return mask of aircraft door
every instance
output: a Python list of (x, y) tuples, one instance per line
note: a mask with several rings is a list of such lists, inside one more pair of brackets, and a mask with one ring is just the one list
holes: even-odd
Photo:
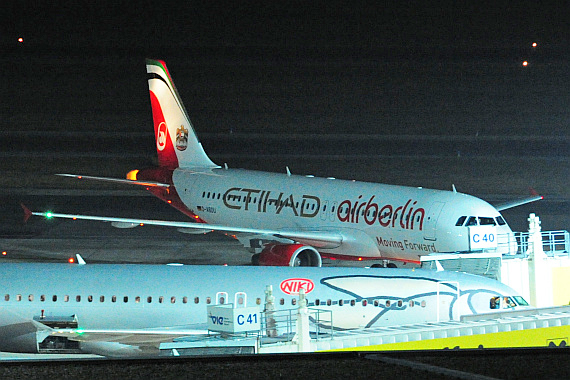
[(437, 303), (437, 322), (443, 322), (451, 320), (459, 320), (459, 312), (457, 307), (454, 307), (459, 299), (460, 295), (459, 283), (455, 281), (439, 281), (437, 284), (437, 295), (436, 299)]
[(228, 303), (228, 293), (226, 292), (219, 292), (217, 293), (216, 294), (216, 305), (222, 305)]
[(327, 214), (329, 211), (329, 201), (327, 200), (323, 202), (323, 206), (321, 210), (321, 220), (325, 221), (327, 218)]
[(445, 203), (443, 202), (434, 202), (431, 206), (424, 220), (424, 239), (434, 241), (436, 240), (437, 222), (442, 210)]

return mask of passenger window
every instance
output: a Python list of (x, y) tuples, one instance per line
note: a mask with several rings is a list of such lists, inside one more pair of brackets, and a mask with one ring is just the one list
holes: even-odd
[(390, 300), (387, 300), (386, 303), (386, 307), (389, 308), (391, 304)]
[(52, 301), (55, 302), (56, 302), (58, 297), (56, 296), (58, 295), (53, 295), (52, 297)]
[(194, 299), (194, 303), (197, 304), (199, 303), (199, 297), (195, 297)]
[(403, 305), (403, 301), (402, 300), (398, 300), (397, 306), (400, 307), (404, 306)]
[(318, 299), (315, 300), (315, 305), (318, 306), (320, 305), (320, 300)]
[(477, 218), (472, 216), (470, 218), (469, 216), (468, 222), (467, 220), (466, 226), (476, 226), (477, 224)]
[(332, 305), (332, 301), (333, 300), (329, 299), (327, 301), (327, 306), (331, 306)]
[(18, 302), (22, 300), (22, 296), (21, 294), (17, 294), (16, 297), (16, 301), (18, 301)]
[(343, 301), (342, 299), (338, 301), (339, 306), (343, 306), (344, 304), (344, 299)]
[[(70, 298), (70, 296), (69, 295), (65, 295), (64, 298), (64, 302), (69, 302)], [(40, 298), (42, 302), (43, 301), (45, 300), (45, 296), (42, 295)], [(42, 298), (43, 296), (43, 300)]]
[(415, 304), (413, 300), (410, 300), (409, 303), (409, 307), (414, 307)]
[(367, 306), (367, 300), (363, 299), (365, 300), (362, 300), (361, 304), (363, 305), (361, 306)]
[(135, 299), (135, 303), (140, 303), (141, 298), (139, 297), (141, 296), (136, 296)]
[(282, 298), (281, 298), (279, 303), (281, 304), (279, 305), (284, 305), (285, 304), (285, 300)]
[(209, 297), (206, 298), (206, 303), (209, 304), (211, 304), (211, 298)]
[(185, 296), (183, 298), (183, 303), (186, 304), (187, 304), (188, 300), (188, 298), (189, 297)]
[(40, 297), (40, 301), (43, 302), (44, 302), (46, 298), (45, 295), (41, 295)]
[(87, 299), (89, 301), (87, 302), (92, 302), (93, 300), (93, 296), (91, 295), (89, 295)]
[(33, 301), (34, 297), (31, 293), (28, 297), (28, 299), (30, 302)]
[(374, 300), (374, 306), (377, 307), (379, 306), (379, 301), (378, 300)]
[(173, 296), (171, 298), (171, 302), (173, 305), (176, 301), (176, 298), (177, 297)]
[(261, 298), (257, 298), (256, 300), (256, 304), (259, 305), (261, 304)]
[(6, 300), (4, 301), (9, 301), (10, 299), (10, 298), (9, 294), (6, 294), (4, 298)]
[(101, 295), (103, 296), (100, 296), (100, 301), (102, 304), (105, 300), (105, 296)]
[[(159, 296), (159, 298), (158, 302), (162, 304), (164, 299), (164, 297), (163, 296)], [(209, 304), (211, 301), (209, 297), (208, 298), (207, 303)]]
[(152, 303), (152, 298), (153, 297), (149, 296), (147, 298), (147, 303)]
[(128, 303), (128, 296), (124, 296), (123, 298), (123, 302), (126, 303)]
[(297, 298), (292, 298), (292, 305), (296, 305), (297, 300), (295, 299)]
[(354, 299), (350, 301), (350, 305), (353, 306), (355, 306), (355, 300)]
[(420, 302), (422, 303), (419, 305), (423, 308), (427, 307), (426, 306), (426, 301), (424, 300)]
[(457, 221), (455, 225), (456, 226), (462, 226), (465, 221), (467, 217), (465, 216), (461, 216)]
[(81, 297), (82, 296), (78, 295), (76, 297), (76, 302), (80, 302), (81, 301)]
[(111, 300), (113, 303), (116, 302), (116, 297), (117, 296), (113, 295)]

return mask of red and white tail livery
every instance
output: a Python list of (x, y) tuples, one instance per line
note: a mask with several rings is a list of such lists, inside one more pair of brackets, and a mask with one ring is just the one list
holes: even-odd
[(180, 222), (49, 213), (53, 217), (110, 221), (119, 227), (131, 227), (142, 223), (177, 227), (183, 230), (200, 232), (214, 230), (231, 233), (254, 253), (253, 261), (263, 265), (320, 266), (323, 258), (352, 260), (383, 259), (417, 263), (423, 255), (446, 253), (494, 252), (504, 254), (516, 254), (517, 246), (513, 233), (499, 212), (503, 209), (540, 199), (538, 195), (496, 207), (478, 198), (457, 192), (305, 176), (234, 169), (218, 166), (208, 157), (200, 143), (164, 62), (147, 59), (147, 69), (159, 167), (132, 171), (123, 179), (71, 175), (67, 176), (140, 185), (190, 217), (192, 221)]

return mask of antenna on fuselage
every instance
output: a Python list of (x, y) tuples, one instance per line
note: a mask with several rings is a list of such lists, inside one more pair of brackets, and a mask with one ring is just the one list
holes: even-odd
[(452, 189), (454, 193), (458, 193), (457, 192), (456, 188), (454, 184), (452, 184)]
[(286, 166), (286, 170), (287, 176), (291, 176), (291, 174), (290, 170), (288, 166)]

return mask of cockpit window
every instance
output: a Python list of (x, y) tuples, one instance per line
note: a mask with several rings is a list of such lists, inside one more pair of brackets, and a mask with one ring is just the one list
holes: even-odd
[(513, 296), (514, 299), (518, 305), (523, 306), (529, 306), (528, 302), (522, 297), (520, 296)]
[(497, 224), (501, 226), (506, 224), (506, 223), (502, 216), (497, 216), (499, 217), (496, 217)]
[(490, 299), (490, 309), (506, 309), (513, 308), (519, 305), (522, 306), (528, 306), (528, 303), (522, 297), (518, 296), (511, 297), (507, 296), (499, 297), (501, 296), (497, 296)]
[(465, 216), (461, 216), (457, 221), (455, 225), (458, 226), (462, 226), (465, 221), (467, 217)]
[(477, 223), (477, 218), (472, 216), (470, 218), (469, 216), (468, 222), (467, 220), (466, 226), (475, 226), (479, 223)]
[(495, 221), (494, 218), (488, 217), (479, 217), (479, 225), (495, 225)]

